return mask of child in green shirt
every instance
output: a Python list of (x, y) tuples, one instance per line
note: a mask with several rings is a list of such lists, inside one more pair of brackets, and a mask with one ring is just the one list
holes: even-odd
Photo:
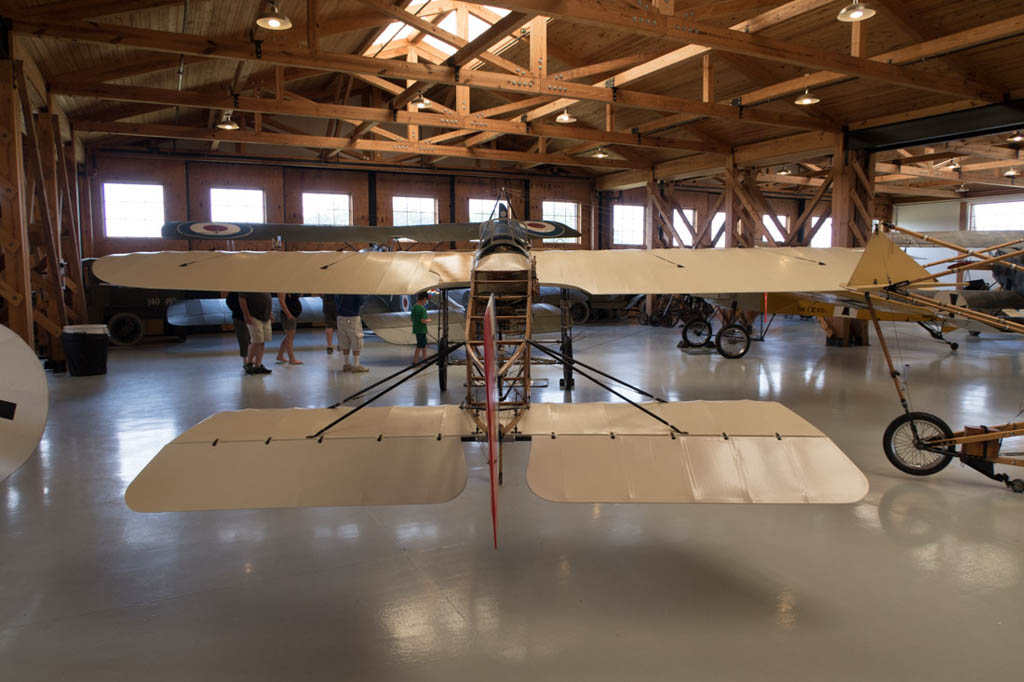
[(412, 307), (411, 314), (413, 326), (412, 330), (416, 338), (416, 348), (413, 359), (413, 365), (418, 362), (427, 358), (427, 353), (426, 349), (427, 343), (428, 320), (427, 313), (425, 306), (428, 299), (428, 293), (422, 292), (417, 295), (416, 304)]

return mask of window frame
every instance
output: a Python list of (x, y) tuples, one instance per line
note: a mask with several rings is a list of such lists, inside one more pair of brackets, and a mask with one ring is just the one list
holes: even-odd
[[(103, 234), (105, 239), (157, 239), (162, 238), (161, 228), (166, 221), (166, 187), (164, 183), (144, 182), (132, 182), (105, 180), (100, 183), (100, 192), (103, 215)], [(147, 235), (112, 235), (108, 228), (111, 213), (108, 209), (107, 186), (159, 188), (160, 206), (160, 221), (155, 234)]]
[[(392, 226), (406, 226), (438, 224), (438, 197), (432, 196), (392, 195), (391, 200), (391, 218)], [(430, 221), (413, 223), (405, 222), (399, 222), (397, 217), (400, 212), (397, 210), (396, 201), (409, 199), (429, 201), (433, 204), (433, 217)], [(401, 212), (408, 215), (411, 211), (405, 210)], [(418, 210), (415, 212), (422, 215), (422, 211)]]
[[(220, 187), (211, 185), (209, 188), (209, 208), (210, 220), (214, 222), (237, 223), (263, 223), (267, 222), (267, 193), (265, 189), (261, 187)], [(215, 217), (214, 212), (215, 210), (214, 197), (214, 191), (241, 192), (259, 192), (261, 199), (260, 207), (261, 209), (261, 217), (259, 221), (254, 221), (247, 218), (223, 218)]]
[[(644, 233), (646, 217), (646, 207), (642, 204), (635, 204), (617, 203), (613, 205), (612, 216), (612, 228), (611, 241), (613, 247), (633, 248), (645, 246)], [(640, 220), (639, 233), (639, 242), (633, 242), (619, 241), (617, 238), (617, 220), (620, 209), (639, 209)], [(630, 231), (636, 228), (630, 226)]]
[[(302, 207), (302, 222), (305, 224), (315, 224), (335, 226), (348, 226), (352, 225), (353, 202), (351, 193), (339, 192), (307, 191), (300, 191), (300, 200)], [(306, 210), (306, 196), (344, 197), (347, 204), (346, 208), (347, 218), (347, 222), (329, 222), (311, 221), (307, 219)]]
[[(562, 222), (580, 233), (580, 237), (563, 237), (543, 238), (542, 244), (559, 244), (580, 245), (582, 240), (581, 217), (581, 203), (577, 201), (557, 199), (546, 199), (541, 201), (541, 220)], [(549, 214), (545, 206), (549, 204), (568, 205), (573, 206), (575, 211), (575, 225), (565, 221), (562, 215), (556, 216)]]

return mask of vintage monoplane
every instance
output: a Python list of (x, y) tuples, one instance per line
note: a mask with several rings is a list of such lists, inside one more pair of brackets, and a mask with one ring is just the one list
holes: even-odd
[[(876, 235), (866, 249), (757, 248), (701, 250), (535, 251), (518, 221), (500, 217), (482, 223), (476, 252), (163, 252), (106, 256), (96, 263), (95, 274), (116, 285), (231, 291), (301, 291), (403, 295), (430, 289), (470, 288), (465, 320), (466, 396), (461, 405), (372, 407), (384, 388), (354, 408), (247, 410), (215, 414), (166, 445), (127, 489), (126, 500), (137, 511), (440, 503), (459, 495), (468, 480), (463, 440), (488, 442), (495, 530), (502, 442), (532, 440), (526, 481), (544, 499), (566, 502), (848, 503), (861, 499), (868, 491), (865, 477), (824, 433), (778, 403), (751, 401), (711, 402), (636, 402), (611, 385), (617, 380), (572, 358), (571, 344), (557, 351), (534, 341), (531, 302), (540, 284), (582, 290), (592, 294), (761, 292), (794, 292), (897, 311), (917, 307), (882, 291), (886, 284), (931, 276), (883, 235)], [(594, 380), (625, 401), (612, 404), (534, 404), (530, 399), (532, 351), (564, 363), (568, 387), (574, 374)], [(437, 355), (409, 369), (412, 376), (439, 362), (442, 388), (447, 357), (453, 350), (443, 325)]]

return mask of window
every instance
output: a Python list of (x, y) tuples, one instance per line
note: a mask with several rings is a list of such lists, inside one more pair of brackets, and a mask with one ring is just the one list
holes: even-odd
[[(832, 220), (831, 217), (824, 219), (821, 226), (810, 242), (810, 247), (823, 248), (828, 248), (832, 246)], [(808, 220), (806, 230), (811, 230), (817, 222), (817, 217)]]
[[(581, 227), (579, 219), (580, 207), (579, 203), (558, 201), (542, 201), (542, 220), (560, 222), (579, 232)], [(543, 243), (561, 243), (580, 244), (580, 237), (556, 237), (543, 239)]]
[[(682, 244), (673, 238), (672, 246), (677, 247), (684, 246), (689, 247), (693, 247), (693, 237), (686, 225), (687, 221), (691, 227), (694, 227), (695, 211), (691, 209), (684, 209), (681, 216), (678, 210), (673, 209), (673, 226), (682, 240)], [(684, 222), (683, 217), (687, 220)]]
[(303, 222), (308, 224), (327, 225), (350, 225), (351, 203), (351, 196), (347, 194), (313, 193), (302, 193)]
[[(717, 234), (718, 238), (713, 243), (713, 248), (724, 248), (726, 245), (726, 231), (722, 229), (726, 222), (726, 212), (717, 212), (712, 222), (710, 229), (710, 234), (709, 239), (715, 239)], [(721, 230), (721, 235), (719, 235), (719, 230)]]
[(104, 230), (107, 237), (130, 237), (159, 238), (161, 234), (161, 226), (165, 223), (163, 185), (137, 184), (103, 183)]
[(496, 201), (488, 199), (475, 199), (472, 198), (468, 200), (469, 222), (483, 222), (489, 220), (493, 211), (496, 218), (498, 213), (494, 212)]
[(643, 205), (634, 205), (616, 204), (613, 209), (613, 245), (643, 246), (644, 242), (644, 231), (645, 209)]
[(392, 200), (392, 221), (394, 226), (403, 226), (433, 224), (437, 222), (437, 204), (436, 199), (429, 197), (409, 197), (395, 196)]
[(1014, 201), (983, 203), (976, 203), (971, 205), (971, 227), (975, 230), (1017, 230), (1024, 229), (1024, 201)]
[(264, 191), (256, 189), (211, 188), (210, 193), (211, 221), (218, 222), (243, 222), (258, 223), (265, 222), (265, 212)]
[[(762, 216), (762, 222), (765, 227), (775, 242), (782, 243), (785, 241), (785, 237), (780, 233), (770, 215), (766, 214)], [(789, 217), (777, 215), (778, 220), (784, 228), (788, 229)], [(760, 241), (764, 239), (763, 233), (757, 241)]]

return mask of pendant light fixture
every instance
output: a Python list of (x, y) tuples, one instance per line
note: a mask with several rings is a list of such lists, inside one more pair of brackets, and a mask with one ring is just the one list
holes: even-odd
[(287, 16), (281, 13), (276, 0), (269, 1), (270, 10), (262, 14), (256, 21), (257, 25), (262, 28), (275, 31), (282, 31), (291, 29), (293, 24)]
[(239, 130), (239, 125), (232, 119), (230, 111), (224, 111), (221, 118), (216, 127), (223, 130)]
[(596, 150), (592, 156), (595, 158), (602, 159), (606, 158), (609, 156), (608, 152), (604, 150), (603, 145)]
[(555, 122), (562, 124), (569, 124), (574, 123), (578, 120), (569, 113), (566, 109), (556, 117)]
[(1024, 142), (1024, 134), (1019, 131), (1015, 131), (1013, 135), (1007, 138), (1007, 141), (1013, 143), (1019, 143)]
[(794, 102), (796, 104), (802, 106), (806, 106), (819, 103), (822, 100), (809, 92), (809, 88), (805, 90)]
[(855, 2), (848, 5), (841, 10), (837, 16), (837, 20), (849, 23), (862, 21), (873, 17), (877, 12), (866, 3), (860, 2)]
[(430, 105), (430, 101), (425, 98), (422, 94), (420, 94), (411, 102), (417, 109), (422, 110), (428, 108)]

